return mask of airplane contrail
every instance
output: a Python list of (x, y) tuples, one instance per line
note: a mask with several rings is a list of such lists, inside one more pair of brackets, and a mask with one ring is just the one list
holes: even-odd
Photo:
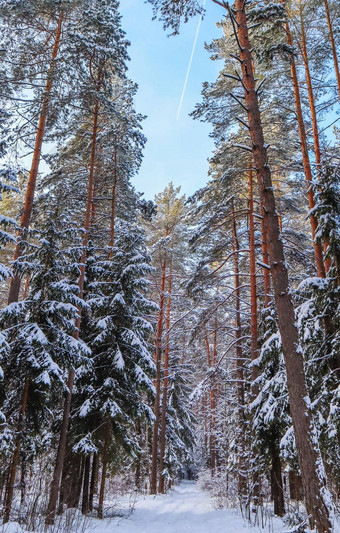
[[(198, 25), (197, 27), (193, 45), (191, 54), (187, 70), (183, 88), (182, 92), (178, 109), (177, 116), (176, 120), (178, 120), (180, 115), (183, 103), (186, 90), (189, 77), (193, 59), (197, 42), (201, 24), (203, 16), (203, 12), (199, 18)], [(204, 0), (203, 5), (203, 9), (205, 8), (206, 0)]]

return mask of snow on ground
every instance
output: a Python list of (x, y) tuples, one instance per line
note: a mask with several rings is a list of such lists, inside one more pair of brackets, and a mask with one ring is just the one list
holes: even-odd
[[(79, 524), (70, 528), (63, 528), (60, 524), (56, 524), (56, 528), (51, 528), (50, 533), (67, 533), (71, 531), (77, 533), (212, 533), (289, 533), (295, 530), (285, 526), (279, 518), (268, 518), (265, 527), (253, 526), (235, 510), (227, 509), (214, 509), (212, 500), (209, 494), (199, 489), (196, 483), (191, 481), (183, 481), (180, 485), (175, 487), (169, 494), (165, 495), (138, 497), (133, 513), (129, 514), (123, 518), (105, 518), (101, 520), (94, 518), (84, 518), (79, 511)], [(11, 523), (0, 529), (0, 533), (27, 533), (15, 523)], [(120, 501), (121, 516), (125, 514), (131, 502), (126, 499), (124, 512), (124, 501)], [(336, 527), (336, 533), (340, 532)]]
[(179, 485), (175, 487), (168, 495), (148, 496), (137, 501), (134, 512), (126, 519), (113, 520), (96, 523), (95, 533), (110, 533), (114, 531), (118, 533), (243, 533), (251, 531), (255, 533), (260, 532), (282, 532), (287, 530), (278, 519), (275, 528), (272, 523), (265, 529), (250, 526), (235, 510), (217, 510), (213, 508), (209, 494), (198, 489), (196, 482), (184, 481)]

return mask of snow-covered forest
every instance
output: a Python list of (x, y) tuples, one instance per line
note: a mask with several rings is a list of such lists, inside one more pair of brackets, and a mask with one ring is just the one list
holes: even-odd
[[(220, 37), (206, 44), (208, 54), (222, 67), (215, 81), (203, 83), (201, 99), (191, 113), (191, 120), (209, 123), (214, 144), (205, 185), (191, 195), (184, 195), (175, 176), (167, 176), (168, 186), (149, 201), (132, 183), (140, 171), (147, 139), (143, 131), (144, 111), (136, 108), (137, 83), (129, 75), (129, 47), (118, 0), (0, 0), (0, 465), (0, 531), (86, 532), (95, 527), (100, 531), (196, 531), (275, 531), (333, 533), (340, 527), (340, 139), (339, 121), (340, 83), (340, 6), (336, 0), (205, 0), (147, 0), (150, 18), (174, 40), (188, 20), (219, 6)], [(136, 504), (136, 522), (128, 522)]]

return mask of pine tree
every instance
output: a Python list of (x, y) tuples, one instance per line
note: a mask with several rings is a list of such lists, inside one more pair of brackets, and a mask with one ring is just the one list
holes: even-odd
[(5, 413), (13, 413), (13, 406), (18, 407), (11, 416), (12, 420), (14, 449), (7, 492), (4, 517), (5, 523), (9, 520), (22, 437), (25, 425), (25, 419), (38, 403), (43, 412), (47, 412), (51, 396), (50, 390), (55, 382), (65, 387), (64, 375), (66, 370), (74, 367), (87, 357), (91, 351), (81, 342), (73, 338), (75, 320), (78, 314), (78, 308), (81, 303), (77, 295), (78, 288), (72, 279), (78, 271), (77, 265), (69, 261), (65, 243), (74, 239), (75, 233), (73, 229), (62, 230), (63, 225), (70, 225), (70, 221), (65, 215), (58, 219), (53, 211), (41, 228), (38, 244), (33, 246), (33, 250), (20, 257), (14, 266), (16, 273), (30, 275), (30, 292), (23, 302), (10, 304), (1, 311), (0, 318), (4, 336), (9, 347), (6, 363), (3, 395), (5, 399), (3, 409)]

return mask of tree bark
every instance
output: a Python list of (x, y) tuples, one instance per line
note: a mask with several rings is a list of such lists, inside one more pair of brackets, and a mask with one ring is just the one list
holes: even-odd
[(167, 403), (168, 382), (169, 368), (169, 344), (170, 340), (169, 335), (171, 311), (172, 274), (172, 263), (170, 262), (168, 285), (168, 296), (166, 316), (165, 327), (166, 330), (165, 341), (164, 372), (162, 406), (160, 440), (160, 453), (159, 476), (159, 481), (158, 492), (162, 494), (165, 488), (165, 479), (163, 475), (165, 447), (166, 441), (166, 425)]
[(297, 470), (289, 470), (289, 487), (290, 499), (294, 500), (299, 501), (303, 500), (303, 492), (301, 476), (295, 471)]
[[(20, 241), (25, 240), (30, 223), (32, 214), (35, 190), (41, 154), (41, 150), (44, 137), (52, 87), (53, 83), (53, 72), (60, 45), (61, 34), (64, 14), (61, 10), (59, 17), (51, 59), (51, 64), (48, 73), (39, 121), (37, 130), (31, 167), (26, 191), (24, 207), (20, 223), (20, 231), (18, 235), (19, 240), (15, 248), (14, 261), (18, 259), (23, 254), (23, 248)], [(15, 275), (11, 281), (8, 300), (9, 304), (18, 301), (21, 283), (21, 276)]]
[(66, 446), (65, 457), (61, 479), (60, 489), (59, 496), (59, 501), (57, 514), (62, 516), (64, 508), (64, 504), (68, 504), (69, 499), (72, 492), (71, 484), (74, 477), (74, 472), (73, 470), (75, 454), (73, 454), (70, 446)]
[(103, 519), (103, 507), (105, 491), (105, 487), (107, 471), (108, 462), (109, 454), (109, 449), (111, 438), (111, 421), (109, 418), (106, 423), (105, 434), (105, 439), (103, 452), (102, 465), (102, 470), (100, 488), (98, 507), (98, 518)]
[(234, 267), (235, 289), (235, 331), (236, 367), (238, 418), (238, 444), (237, 448), (238, 458), (238, 492), (240, 500), (242, 503), (246, 495), (246, 473), (244, 455), (245, 419), (245, 413), (244, 409), (245, 405), (244, 386), (244, 360), (241, 339), (241, 327), (240, 300), (240, 284), (239, 261), (239, 253), (240, 247), (237, 232), (236, 220), (234, 206), (234, 199), (232, 199), (232, 228), (233, 250)]
[(20, 504), (22, 507), (25, 503), (26, 499), (26, 475), (27, 471), (26, 466), (27, 465), (26, 461), (26, 457), (23, 457), (21, 461), (21, 470), (20, 487), (21, 493), (20, 500)]
[(158, 436), (160, 412), (160, 398), (161, 372), (162, 344), (162, 335), (163, 327), (165, 291), (166, 267), (166, 258), (163, 259), (162, 266), (162, 274), (160, 292), (159, 314), (158, 315), (155, 344), (155, 352), (156, 374), (155, 380), (156, 388), (154, 411), (155, 418), (153, 426), (152, 451), (151, 473), (150, 486), (150, 494), (157, 494), (157, 475), (158, 441)]
[[(214, 396), (214, 385), (211, 378), (209, 381), (209, 391), (208, 395), (209, 399), (209, 404), (205, 395), (204, 397), (204, 404), (205, 426), (205, 440), (206, 448), (209, 449), (209, 455), (211, 475), (214, 476), (216, 465), (216, 457), (215, 453), (216, 447), (214, 431), (215, 431), (215, 424), (214, 411), (215, 407)], [(207, 352), (207, 361), (209, 369), (214, 365), (215, 359), (216, 347), (213, 347), (216, 343), (215, 332), (212, 353), (211, 352), (209, 338), (205, 324), (204, 326), (204, 335)]]
[[(292, 55), (290, 60), (290, 64), (294, 95), (297, 119), (298, 123), (302, 156), (305, 176), (306, 180), (308, 201), (309, 209), (311, 210), (315, 207), (315, 203), (313, 187), (313, 179), (307, 143), (307, 139), (302, 110), (299, 85), (295, 59)], [(311, 229), (316, 265), (318, 276), (324, 278), (325, 276), (325, 270), (323, 258), (323, 252), (321, 243), (315, 243), (315, 236), (318, 224), (316, 216), (312, 213), (309, 218), (310, 218)], [(285, 26), (286, 31), (287, 43), (289, 46), (293, 46), (288, 20)]]
[(313, 424), (306, 384), (302, 353), (299, 342), (283, 249), (275, 203), (270, 169), (268, 164), (267, 149), (265, 144), (257, 94), (255, 85), (244, 0), (235, 0), (237, 26), (235, 30), (237, 34), (242, 72), (242, 77), (249, 129), (252, 142), (253, 159), (257, 173), (260, 200), (263, 208), (265, 233), (268, 239), (268, 250), (280, 331), (287, 375), (287, 383), (299, 462), (301, 467), (306, 503), (307, 512), (311, 515), (311, 525), (317, 528), (318, 533), (332, 533), (331, 512), (324, 494), (327, 490), (322, 461)]
[[(251, 360), (253, 361), (258, 358), (258, 325), (257, 308), (256, 261), (255, 238), (254, 208), (253, 187), (253, 173), (252, 169), (249, 173), (249, 239), (250, 257), (249, 261), (250, 273), (251, 312), (251, 325), (250, 329), (251, 337)], [(258, 388), (254, 383), (258, 376), (258, 367), (254, 366), (252, 368), (252, 396), (256, 397), (258, 393)]]
[(84, 474), (83, 483), (82, 504), (82, 514), (87, 514), (89, 511), (89, 489), (90, 475), (91, 457), (90, 455), (86, 455), (84, 459)]
[(262, 261), (264, 265), (268, 265), (268, 268), (266, 267), (263, 268), (263, 273), (264, 295), (264, 304), (265, 308), (268, 308), (271, 300), (271, 282), (269, 261), (268, 246), (268, 238), (266, 228), (266, 220), (264, 216), (264, 211), (261, 205), (261, 235), (262, 257)]
[[(309, 104), (311, 113), (315, 159), (318, 174), (320, 177), (321, 165), (321, 156), (319, 132), (317, 118), (312, 80), (310, 72), (305, 30), (303, 15), (302, 0), (299, 0), (299, 9), (301, 33), (301, 37), (302, 53), (305, 70), (308, 94)], [(331, 261), (328, 257), (324, 262), (325, 273), (327, 273), (331, 266)], [(329, 243), (325, 241), (323, 249), (326, 251), (328, 247)]]
[[(111, 211), (110, 237), (110, 247), (113, 248), (115, 240), (115, 214), (116, 200), (117, 178), (117, 150), (115, 146), (114, 151), (114, 179), (112, 188)], [(110, 254), (111, 258), (113, 254), (112, 248)]]
[[(255, 361), (258, 357), (258, 321), (257, 298), (256, 259), (255, 236), (254, 206), (253, 185), (253, 172), (251, 169), (249, 172), (249, 244), (250, 254), (249, 258), (250, 280), (251, 314), (250, 334), (251, 336), (251, 362)], [(258, 452), (253, 445), (252, 447), (253, 463), (253, 472), (252, 476), (253, 480), (253, 494), (254, 504), (257, 505), (260, 500), (260, 479), (256, 458), (258, 456)], [(257, 366), (252, 366), (251, 373), (251, 396), (253, 401), (257, 396), (259, 391), (258, 386), (255, 382), (259, 374)], [(252, 164), (252, 161), (250, 161), (250, 168)]]
[(282, 472), (281, 461), (280, 457), (279, 448), (276, 436), (274, 435), (271, 448), (271, 458), (272, 462), (271, 467), (271, 491), (274, 504), (274, 514), (281, 517), (285, 515), (284, 496), (282, 478)]
[(76, 476), (72, 479), (75, 489), (70, 496), (70, 500), (67, 507), (78, 508), (83, 484), (84, 473), (85, 469), (85, 459), (83, 456), (79, 456), (79, 468), (77, 472), (76, 470), (77, 478)]
[(329, 10), (328, 1), (329, 0), (324, 0), (326, 15), (331, 45), (333, 57), (334, 66), (336, 77), (338, 89), (339, 101), (340, 99), (340, 78), (339, 63), (337, 54), (332, 25), (332, 23)]
[[(210, 381), (210, 435), (211, 433), (210, 442), (211, 470), (212, 477), (214, 475), (217, 468), (219, 459), (218, 454), (218, 448), (216, 440), (216, 412), (218, 391), (215, 377), (214, 375)], [(211, 358), (211, 366), (215, 369), (217, 362), (217, 341), (218, 321), (218, 317), (217, 313), (218, 305), (216, 301), (216, 306), (214, 319), (213, 342)], [(217, 286), (216, 291), (216, 299), (218, 296), (219, 290), (219, 286)]]

